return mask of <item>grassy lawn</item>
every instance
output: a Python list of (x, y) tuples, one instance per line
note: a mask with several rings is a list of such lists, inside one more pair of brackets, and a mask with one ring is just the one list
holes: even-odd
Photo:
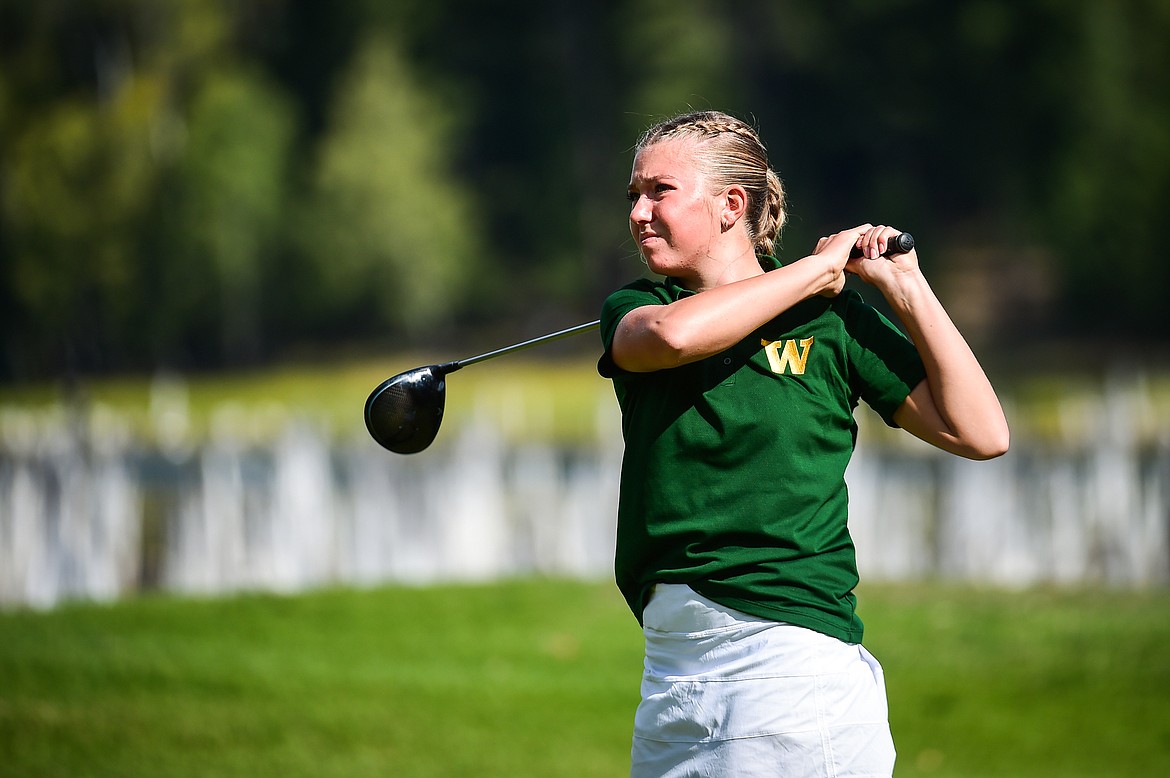
[(622, 772), (628, 750), (628, 721), (637, 697), (640, 635), (610, 587), (551, 582), (469, 587), (322, 592), (296, 597), (249, 596), (220, 600), (145, 599), (109, 607), (69, 607), (47, 614), (19, 613), (0, 616), (0, 774), (26, 776), (603, 776)]
[[(46, 613), (0, 612), (0, 776), (617, 776), (627, 771), (628, 741), (641, 664), (640, 632), (611, 584), (530, 580), (479, 586), (324, 591), (291, 597), (256, 595), (207, 600), (149, 597), (108, 606), (72, 605)], [(1161, 774), (1170, 762), (1170, 593), (991, 591), (921, 586), (868, 586), (860, 595), (871, 647), (886, 667), (901, 776), (1108, 776)]]
[(1170, 765), (1170, 659), (1164, 645), (1170, 636), (1170, 592), (1152, 592), (1031, 590), (1016, 592), (903, 585), (860, 593), (868, 645), (885, 666), (891, 706), (891, 721), (899, 754), (898, 776), (1119, 776), (1162, 775)]

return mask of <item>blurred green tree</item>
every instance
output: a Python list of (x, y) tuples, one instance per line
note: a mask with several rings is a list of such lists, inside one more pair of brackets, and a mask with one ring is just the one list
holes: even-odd
[(172, 239), (183, 243), (179, 261), (204, 261), (213, 268), (218, 300), (220, 352), (232, 362), (251, 361), (262, 354), (262, 321), (267, 297), (279, 293), (280, 268), (266, 267), (284, 224), (287, 179), (293, 127), (292, 110), (282, 95), (259, 77), (247, 72), (222, 70), (208, 73), (191, 98), (184, 153), (176, 171), (182, 187), (178, 228)]
[(688, 110), (716, 109), (739, 114), (747, 114), (742, 85), (752, 75), (742, 69), (743, 42), (735, 36), (734, 20), (738, 12), (710, 0), (642, 0), (627, 5), (615, 30), (618, 40), (617, 53), (631, 77), (624, 97), (629, 109), (624, 130), (631, 136), (630, 142), (656, 120)]
[(453, 161), (451, 107), (441, 104), (414, 77), (395, 44), (386, 36), (375, 34), (363, 41), (337, 88), (326, 132), (319, 146), (308, 209), (300, 226), (302, 243), (316, 269), (319, 315), (351, 317), (360, 312), (368, 315), (367, 333), (381, 326), (416, 332), (450, 319), (472, 289), (478, 269), (477, 244), (482, 241), (473, 198)]
[(27, 351), (60, 353), (63, 346), (78, 358), (102, 359), (99, 354), (117, 362), (117, 346), (141, 300), (136, 278), (137, 229), (147, 208), (156, 172), (151, 155), (150, 117), (160, 98), (158, 84), (150, 79), (126, 78), (111, 97), (99, 104), (74, 98), (57, 101), (50, 109), (29, 118), (17, 134), (7, 157), (2, 206), (7, 254), (4, 277), (14, 304), (28, 325), (21, 334)]
[(1164, 260), (1166, 215), (1170, 197), (1170, 47), (1166, 43), (1170, 30), (1170, 2), (1163, 0), (1121, 3), (1102, 3), (1083, 0), (1070, 7), (1063, 3), (1059, 9), (1070, 21), (1059, 45), (1049, 40), (1054, 60), (1047, 89), (1061, 96), (1065, 111), (1062, 128), (1052, 136), (1057, 145), (1042, 215), (1047, 238), (1058, 248), (1063, 261), (1062, 277), (1068, 324), (1078, 332), (1106, 336), (1128, 334), (1146, 342), (1170, 334), (1165, 298), (1170, 286), (1170, 264)]

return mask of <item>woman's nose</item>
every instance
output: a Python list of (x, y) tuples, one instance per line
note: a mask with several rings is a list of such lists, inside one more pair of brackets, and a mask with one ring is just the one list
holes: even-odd
[(634, 202), (631, 207), (630, 214), (630, 220), (634, 223), (645, 223), (650, 221), (651, 208), (648, 198), (644, 196), (640, 196)]

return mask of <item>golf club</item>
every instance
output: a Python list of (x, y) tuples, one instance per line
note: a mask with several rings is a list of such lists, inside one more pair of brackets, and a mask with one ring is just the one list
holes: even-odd
[[(596, 329), (601, 322), (593, 321), (465, 359), (420, 367), (395, 375), (378, 385), (366, 400), (364, 414), (367, 429), (377, 443), (392, 452), (402, 454), (417, 453), (427, 448), (437, 436), (445, 408), (446, 376), (466, 366), (541, 344)], [(916, 245), (910, 233), (902, 233), (889, 240), (885, 255), (910, 252)]]
[(465, 359), (415, 368), (391, 377), (375, 388), (366, 400), (364, 415), (368, 431), (377, 443), (392, 452), (402, 454), (418, 453), (428, 447), (436, 436), (442, 420), (445, 404), (445, 376), (467, 366), (530, 347), (596, 329), (601, 322), (593, 321)]

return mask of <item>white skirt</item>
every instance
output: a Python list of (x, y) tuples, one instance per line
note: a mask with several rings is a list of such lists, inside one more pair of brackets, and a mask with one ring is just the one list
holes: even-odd
[(635, 717), (631, 777), (640, 778), (795, 776), (833, 777), (892, 776), (895, 753), (890, 731), (883, 674), (879, 662), (863, 648), (804, 628), (754, 617), (712, 602), (683, 585), (657, 585), (643, 616), (646, 652), (641, 701)]

